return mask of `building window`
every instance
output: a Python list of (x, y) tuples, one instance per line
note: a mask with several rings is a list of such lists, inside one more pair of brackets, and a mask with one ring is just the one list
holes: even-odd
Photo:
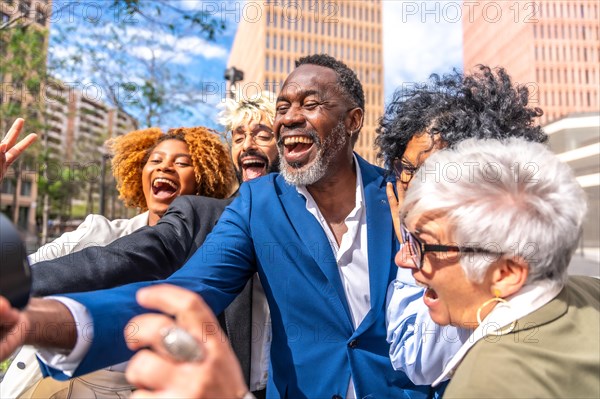
[(27, 228), (27, 224), (29, 213), (29, 207), (20, 206), (19, 208), (18, 217), (18, 225), (21, 229), (25, 229)]
[(21, 0), (21, 2), (19, 4), (19, 12), (23, 14), (24, 15), (29, 16), (31, 7), (31, 0)]
[(37, 9), (36, 12), (36, 22), (44, 26), (46, 25), (46, 16), (42, 10), (41, 9)]
[(587, 92), (587, 106), (590, 107), (591, 107), (591, 93), (589, 92)]
[(0, 192), (4, 194), (14, 194), (15, 192), (15, 185), (13, 179), (9, 178), (5, 178), (2, 182)]
[(32, 188), (32, 182), (30, 181), (23, 181), (21, 182), (20, 191), (20, 195), (23, 196), (29, 197), (31, 196)]

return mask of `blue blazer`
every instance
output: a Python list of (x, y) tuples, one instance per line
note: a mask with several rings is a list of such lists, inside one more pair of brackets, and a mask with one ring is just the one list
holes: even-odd
[[(389, 346), (386, 341), (385, 310), (386, 288), (397, 272), (393, 260), (398, 245), (394, 235), (387, 202), (383, 171), (358, 157), (363, 181), (366, 205), (371, 309), (355, 331), (338, 271), (338, 267), (325, 233), (316, 219), (306, 210), (305, 199), (279, 175), (275, 174), (243, 184), (238, 198), (227, 208), (204, 244), (181, 269), (165, 281), (137, 283), (109, 290), (68, 295), (87, 307), (94, 321), (92, 346), (75, 373), (80, 374), (125, 360), (133, 354), (124, 346), (123, 329), (130, 318), (145, 311), (135, 301), (135, 292), (141, 287), (164, 282), (188, 288), (200, 294), (216, 313), (220, 313), (244, 287), (248, 279), (257, 271), (262, 281), (271, 311), (273, 336), (271, 351), (271, 370), (267, 391), (269, 397), (312, 398), (329, 398), (335, 395), (345, 396), (349, 379), (352, 376), (358, 398), (419, 398), (427, 396), (430, 387), (413, 385), (404, 373), (393, 370), (388, 356)], [(127, 339), (135, 339), (136, 326), (128, 326)], [(47, 369), (49, 373), (57, 375), (56, 370)]]

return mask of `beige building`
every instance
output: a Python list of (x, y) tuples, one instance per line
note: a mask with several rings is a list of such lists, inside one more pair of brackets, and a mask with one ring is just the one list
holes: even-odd
[(138, 121), (123, 111), (109, 106), (97, 98), (98, 91), (92, 90), (82, 90), (56, 82), (51, 89), (47, 89), (46, 100), (47, 139), (43, 142), (55, 154), (60, 154), (60, 158), (52, 160), (59, 168), (75, 168), (83, 172), (87, 178), (85, 191), (75, 203), (80, 204), (86, 204), (87, 213), (100, 213), (101, 178), (105, 175), (104, 184), (105, 194), (104, 213), (108, 218), (122, 217), (127, 215), (121, 202), (116, 200), (117, 195), (115, 188), (116, 184), (110, 172), (110, 162), (103, 147), (104, 142), (109, 138), (123, 135), (138, 128)]
[(539, 0), (534, 2), (490, 1), (463, 3), (463, 33), (464, 65), (466, 72), (479, 63), (505, 67), (516, 83), (527, 85), (530, 90), (530, 103), (543, 109), (544, 115), (540, 121), (549, 137), (550, 147), (561, 159), (572, 167), (586, 193), (589, 210), (584, 229), (580, 252), (588, 258), (600, 261), (600, 237), (598, 225), (600, 214), (600, 105), (599, 101), (600, 85), (600, 3), (595, 0)]
[(227, 67), (234, 67), (244, 72), (244, 80), (237, 84), (237, 95), (250, 96), (261, 90), (278, 92), (287, 76), (294, 68), (294, 61), (303, 56), (318, 53), (325, 53), (343, 61), (356, 72), (363, 85), (365, 93), (365, 122), (355, 149), (362, 156), (371, 162), (375, 161), (376, 152), (374, 146), (375, 130), (378, 118), (382, 115), (384, 107), (383, 78), (383, 52), (381, 14), (382, 8), (381, 0), (316, 2), (304, 0), (271, 2), (246, 2), (241, 11), (241, 18)]
[(600, 7), (598, 0), (539, 0), (534, 2), (516, 1), (487, 1), (463, 3), (463, 33), (464, 67), (467, 72), (478, 64), (505, 67), (516, 82), (529, 86), (532, 104), (537, 104), (545, 111), (541, 121), (543, 125), (573, 113), (598, 112), (600, 108), (600, 49), (599, 45)]

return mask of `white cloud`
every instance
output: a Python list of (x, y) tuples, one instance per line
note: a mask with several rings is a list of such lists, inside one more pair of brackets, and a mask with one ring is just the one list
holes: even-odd
[(460, 18), (460, 1), (391, 1), (383, 0), (383, 35), (385, 78), (385, 99), (389, 99), (394, 90), (404, 84), (424, 81), (433, 73), (448, 73), (454, 68), (462, 68), (462, 26)]
[(178, 38), (171, 34), (163, 32), (157, 33), (148, 29), (140, 28), (132, 28), (127, 32), (130, 36), (130, 41), (134, 42), (138, 41), (142, 43), (146, 41), (154, 44), (152, 48), (146, 45), (142, 44), (132, 47), (130, 51), (135, 55), (143, 59), (148, 60), (154, 57), (159, 60), (172, 62), (178, 64), (190, 64), (196, 55), (208, 59), (226, 59), (228, 52), (226, 48), (217, 44), (208, 42), (202, 38), (193, 36), (187, 36)]

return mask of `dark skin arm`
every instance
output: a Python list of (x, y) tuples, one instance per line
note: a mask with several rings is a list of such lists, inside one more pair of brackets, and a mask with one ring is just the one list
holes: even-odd
[(66, 306), (56, 300), (32, 298), (26, 308), (22, 311), (12, 308), (6, 298), (0, 296), (0, 359), (3, 360), (7, 358), (19, 347), (23, 345), (31, 345), (41, 348), (50, 348), (69, 351), (74, 348), (77, 338), (77, 334), (73, 317)]

